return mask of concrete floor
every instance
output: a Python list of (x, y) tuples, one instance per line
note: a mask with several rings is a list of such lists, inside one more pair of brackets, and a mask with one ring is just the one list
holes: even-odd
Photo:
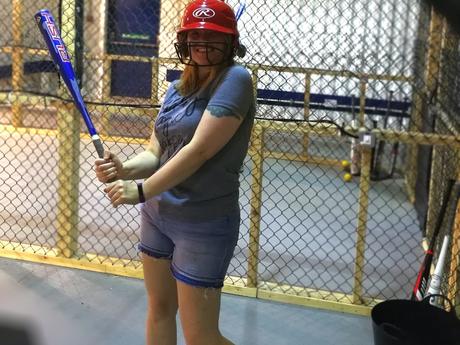
[[(26, 330), (33, 331), (34, 345), (140, 345), (144, 344), (144, 324), (146, 299), (144, 291), (143, 281), (104, 274), (0, 258), (0, 325), (4, 324), (27, 325)], [(372, 323), (369, 317), (357, 316), (225, 294), (222, 299), (221, 331), (237, 345), (373, 345)], [(178, 331), (178, 345), (185, 344), (179, 324)]]

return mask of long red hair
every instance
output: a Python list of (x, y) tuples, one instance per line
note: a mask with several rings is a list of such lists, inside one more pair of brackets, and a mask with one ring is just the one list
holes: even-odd
[[(227, 54), (229, 55), (229, 58), (221, 64), (214, 66), (210, 66), (210, 71), (206, 78), (201, 80), (199, 78), (199, 65), (186, 65), (179, 81), (176, 87), (180, 94), (184, 96), (188, 96), (200, 90), (204, 89), (210, 85), (218, 76), (223, 69), (234, 64), (233, 55), (233, 37), (228, 34), (228, 46), (230, 50)], [(186, 35), (180, 35), (178, 40), (182, 41), (186, 39)]]

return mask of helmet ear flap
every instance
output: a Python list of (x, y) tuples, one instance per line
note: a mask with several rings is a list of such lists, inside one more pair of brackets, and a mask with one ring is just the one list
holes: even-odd
[(234, 48), (234, 53), (237, 57), (242, 58), (246, 55), (247, 50), (245, 46), (242, 44), (238, 38), (235, 39)]
[(241, 44), (239, 44), (236, 48), (236, 56), (240, 57), (238, 58), (243, 58), (246, 54), (247, 50), (245, 46)]

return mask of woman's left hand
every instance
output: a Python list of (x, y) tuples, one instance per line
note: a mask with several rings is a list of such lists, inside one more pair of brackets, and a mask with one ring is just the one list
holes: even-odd
[(138, 189), (136, 182), (130, 181), (116, 180), (118, 181), (108, 184), (104, 190), (107, 194), (111, 201), (112, 206), (116, 207), (122, 204), (129, 204), (134, 205), (140, 203)]

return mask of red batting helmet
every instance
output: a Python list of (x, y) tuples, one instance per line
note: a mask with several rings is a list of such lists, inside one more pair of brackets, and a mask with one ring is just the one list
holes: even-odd
[(233, 9), (223, 1), (219, 0), (195, 0), (190, 3), (187, 6), (182, 17), (181, 24), (177, 31), (178, 34), (187, 31), (197, 29), (205, 29), (230, 34), (238, 38), (237, 21)]

